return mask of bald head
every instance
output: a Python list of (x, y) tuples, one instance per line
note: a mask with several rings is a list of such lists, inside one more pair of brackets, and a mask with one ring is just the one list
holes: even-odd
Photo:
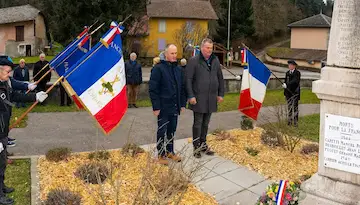
[(166, 47), (165, 51), (165, 55), (166, 61), (172, 62), (176, 62), (177, 60), (177, 48), (174, 44), (170, 44)]

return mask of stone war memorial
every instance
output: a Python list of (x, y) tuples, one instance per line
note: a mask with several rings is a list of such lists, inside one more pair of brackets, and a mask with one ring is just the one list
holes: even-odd
[(308, 180), (302, 184), (301, 200), (300, 204), (309, 205), (337, 205), (344, 204), (349, 205), (360, 204), (360, 92), (360, 0), (335, 0), (333, 15), (331, 25), (327, 58), (327, 66), (322, 69), (320, 80), (313, 82), (313, 91), (321, 101), (320, 110), (320, 143), (318, 172)]

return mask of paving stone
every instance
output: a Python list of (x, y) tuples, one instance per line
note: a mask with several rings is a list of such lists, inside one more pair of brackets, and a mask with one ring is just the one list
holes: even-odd
[(267, 186), (273, 182), (267, 180), (265, 181), (264, 181), (260, 183), (249, 188), (249, 190), (255, 193), (260, 196), (265, 192)]
[(222, 205), (254, 205), (259, 197), (259, 196), (247, 190), (244, 190), (240, 192), (220, 200), (219, 199), (219, 204)]
[(252, 187), (252, 186), (261, 182), (265, 180), (265, 178), (259, 174), (246, 168), (247, 167), (241, 167), (239, 168), (226, 173), (222, 174), (223, 177), (235, 183), (240, 186), (247, 188)]
[(208, 162), (205, 165), (205, 167), (213, 171), (218, 174), (222, 174), (236, 169), (240, 166), (232, 162), (221, 157), (212, 157), (214, 158), (209, 158)]
[(216, 200), (220, 200), (243, 190), (244, 190), (244, 188), (233, 183), (220, 176), (216, 176), (216, 177), (209, 178), (204, 181), (201, 181), (195, 184), (203, 191), (203, 192), (208, 193), (211, 195), (215, 196)]

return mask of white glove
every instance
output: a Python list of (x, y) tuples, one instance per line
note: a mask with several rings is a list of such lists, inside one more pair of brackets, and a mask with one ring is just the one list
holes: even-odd
[(285, 90), (287, 87), (286, 83), (283, 83), (282, 86)]
[(38, 86), (34, 83), (29, 83), (28, 85), (28, 89), (32, 91)]
[(43, 91), (39, 91), (41, 92), (36, 93), (36, 100), (40, 102), (40, 103), (44, 101), (48, 96), (49, 95), (45, 92)]
[(235, 78), (237, 79), (235, 80), (241, 80), (241, 76), (237, 75)]
[(2, 143), (0, 141), (0, 154), (4, 149), (4, 147)]

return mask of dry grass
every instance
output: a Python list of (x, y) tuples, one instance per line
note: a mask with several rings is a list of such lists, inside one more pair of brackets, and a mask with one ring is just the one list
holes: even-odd
[[(276, 147), (272, 148), (261, 143), (260, 135), (263, 129), (259, 128), (255, 129), (246, 131), (240, 130), (232, 130), (228, 131), (232, 137), (225, 140), (219, 140), (216, 136), (212, 135), (208, 137), (211, 148), (221, 156), (231, 160), (238, 164), (246, 166), (249, 168), (258, 172), (267, 178), (277, 180), (284, 179), (293, 180), (297, 180), (304, 175), (312, 175), (317, 171), (318, 163), (318, 158), (317, 154), (308, 155), (304, 155), (300, 153), (303, 145), (312, 143), (304, 140), (301, 140), (292, 154), (280, 147)], [(247, 146), (260, 151), (256, 156), (249, 155), (246, 150)]]
[[(176, 204), (177, 200), (181, 200), (179, 204), (188, 205), (212, 205), (217, 203), (213, 197), (201, 192), (192, 183), (185, 183), (187, 178), (176, 172), (168, 167), (159, 165), (148, 159), (151, 159), (149, 153), (139, 153), (135, 157), (123, 156), (120, 151), (111, 151), (110, 158), (106, 161), (111, 168), (111, 175), (102, 185), (90, 184), (85, 183), (74, 175), (78, 167), (91, 161), (86, 153), (76, 154), (71, 155), (67, 161), (63, 161), (56, 163), (48, 161), (44, 158), (40, 158), (38, 164), (40, 183), (40, 199), (45, 200), (48, 192), (54, 188), (63, 187), (81, 194), (82, 198), (82, 204), (90, 205), (101, 204), (112, 205), (117, 204), (132, 205), (135, 199), (142, 200), (140, 204), (154, 204), (160, 197), (170, 196), (172, 199), (165, 199), (171, 202), (165, 204)], [(162, 186), (165, 179), (173, 179), (174, 183), (166, 187)]]

